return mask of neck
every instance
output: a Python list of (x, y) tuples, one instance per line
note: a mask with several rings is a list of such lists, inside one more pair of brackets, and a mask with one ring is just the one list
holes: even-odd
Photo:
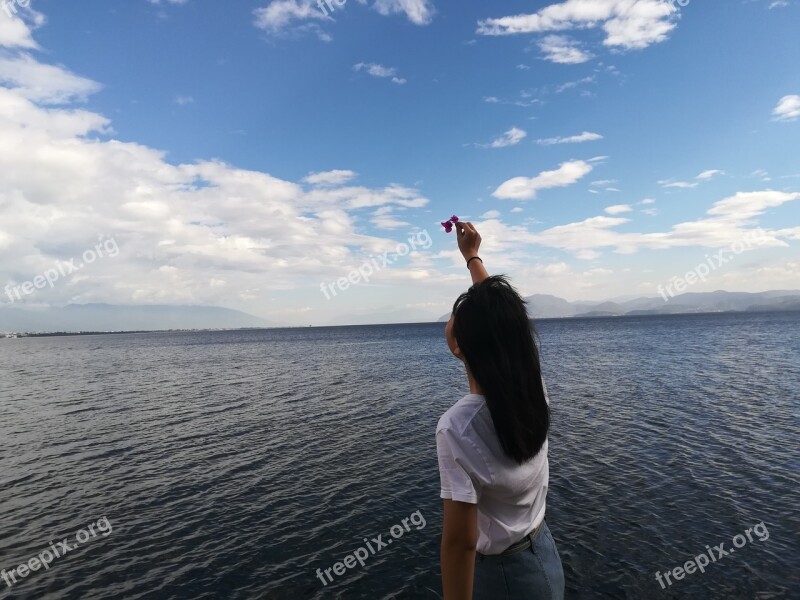
[(470, 393), (474, 394), (483, 395), (483, 391), (473, 376), (469, 368), (470, 367), (466, 367), (467, 376), (469, 385)]

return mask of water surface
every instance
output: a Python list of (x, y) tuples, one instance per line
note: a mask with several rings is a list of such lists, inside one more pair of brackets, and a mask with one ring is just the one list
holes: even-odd
[[(438, 549), (441, 519), (434, 435), (437, 417), (468, 390), (462, 368), (447, 352), (441, 324), (48, 338), (0, 340), (0, 568), (9, 570), (105, 516), (113, 527), (10, 588), (0, 579), (0, 598), (91, 599), (120, 598), (438, 598)], [(537, 323), (553, 414), (550, 448), (551, 480), (547, 517), (564, 562), (569, 598), (800, 598), (799, 450), (800, 313), (553, 320)], [(654, 577), (698, 554), (761, 522), (770, 532), (767, 541), (754, 541), (663, 591)], [(426, 521), (324, 587), (316, 575), (379, 534), (389, 539), (389, 529), (418, 510)]]

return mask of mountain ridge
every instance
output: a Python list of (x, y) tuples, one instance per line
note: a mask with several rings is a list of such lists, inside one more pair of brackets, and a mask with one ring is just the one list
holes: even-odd
[[(556, 296), (545, 294), (535, 294), (525, 298), (530, 318), (538, 319), (552, 318), (630, 316), (706, 313), (713, 312), (743, 312), (786, 311), (800, 310), (800, 290), (773, 290), (762, 292), (732, 292), (718, 290), (713, 292), (691, 292), (679, 295), (665, 301), (662, 296), (650, 297), (639, 297), (624, 301), (579, 301), (571, 302)], [(448, 321), (450, 313), (439, 317), (439, 321)]]
[(270, 327), (274, 325), (260, 318), (241, 311), (213, 306), (179, 305), (118, 305), (99, 303), (71, 304), (61, 307), (50, 307), (42, 309), (31, 309), (6, 306), (0, 308), (0, 332), (50, 333), (55, 332), (75, 333), (85, 331), (102, 332), (207, 329), (233, 329), (253, 327)]

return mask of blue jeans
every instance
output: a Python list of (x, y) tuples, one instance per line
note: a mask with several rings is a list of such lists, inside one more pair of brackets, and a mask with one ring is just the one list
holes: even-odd
[(563, 600), (564, 596), (565, 581), (561, 561), (554, 541), (547, 524), (543, 523), (529, 549), (506, 555), (477, 555), (473, 588), (473, 600)]

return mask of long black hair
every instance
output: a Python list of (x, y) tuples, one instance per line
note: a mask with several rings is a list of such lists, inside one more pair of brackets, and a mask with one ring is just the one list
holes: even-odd
[(545, 443), (550, 423), (550, 415), (542, 379), (538, 349), (533, 338), (532, 328), (523, 299), (503, 275), (496, 275), (474, 285), (457, 299), (453, 308), (453, 335), (475, 380), (482, 390), (500, 443), (507, 456), (521, 464), (534, 457)]

